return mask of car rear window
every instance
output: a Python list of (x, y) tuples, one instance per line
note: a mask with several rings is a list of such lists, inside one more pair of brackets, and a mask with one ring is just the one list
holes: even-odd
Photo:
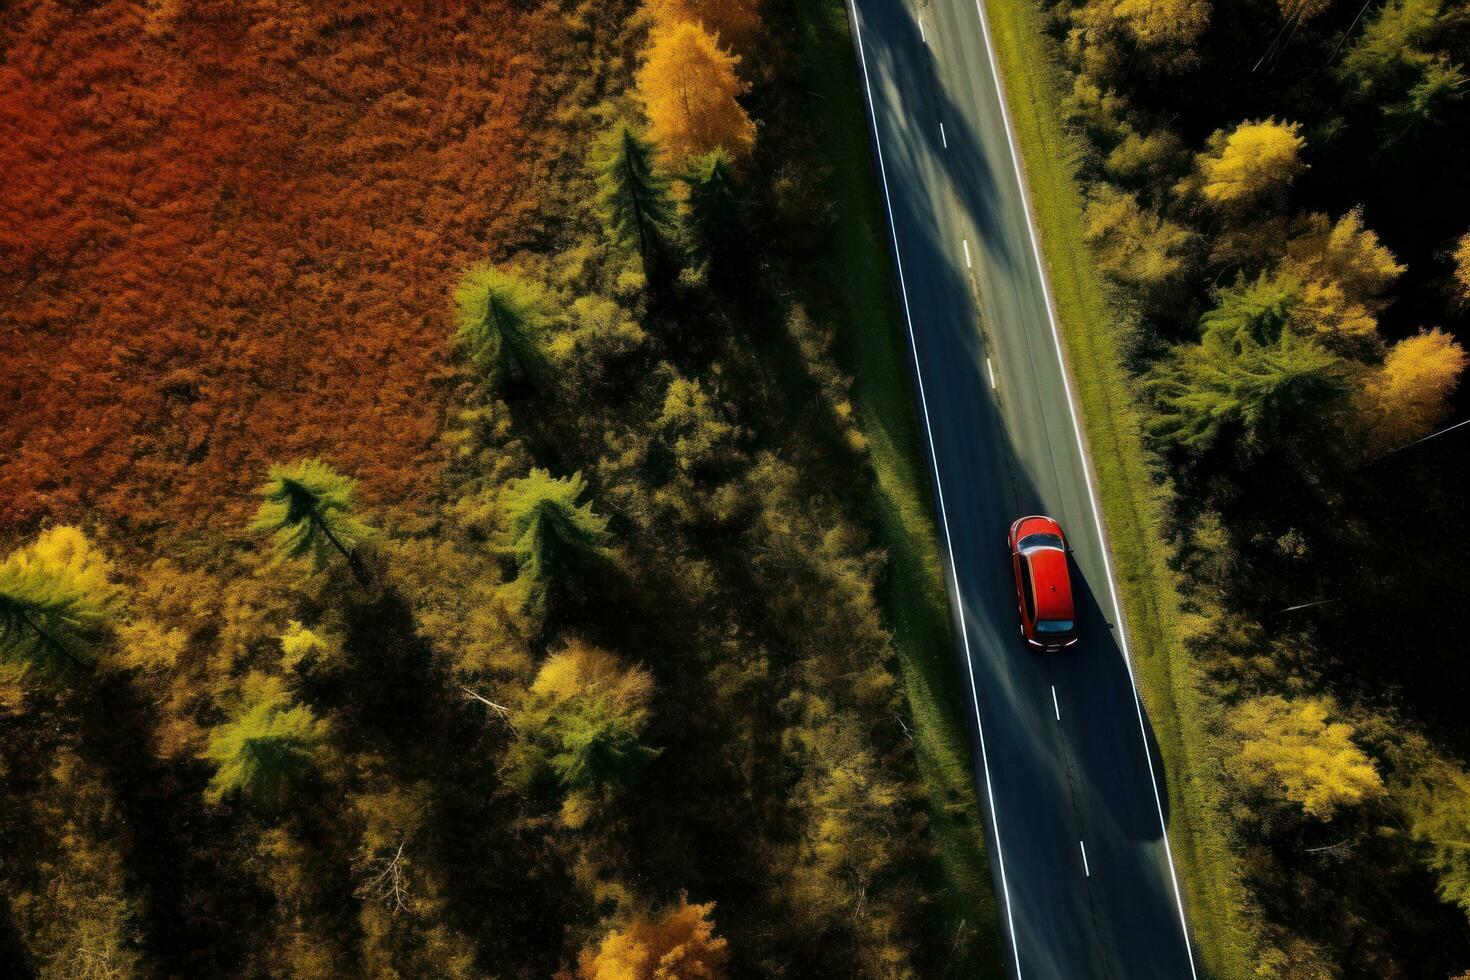
[(1041, 620), (1036, 623), (1036, 628), (1038, 632), (1045, 633), (1064, 633), (1072, 631), (1074, 627), (1074, 621), (1068, 620)]
[(1034, 533), (1021, 538), (1018, 544), (1018, 550), (1024, 551), (1029, 549), (1038, 547), (1063, 548), (1063, 541), (1059, 536), (1045, 533)]

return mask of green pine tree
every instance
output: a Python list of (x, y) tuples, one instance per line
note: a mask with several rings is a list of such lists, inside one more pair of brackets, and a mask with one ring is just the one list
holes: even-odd
[(1423, 63), (1421, 76), (1408, 89), (1402, 98), (1384, 106), (1383, 135), (1392, 143), (1406, 136), (1427, 128), (1448, 117), (1452, 104), (1463, 99), (1467, 91), (1467, 79), (1462, 66), (1451, 61), (1442, 54), (1436, 54)]
[(254, 673), (245, 679), (240, 705), (230, 720), (212, 730), (203, 755), (217, 767), (205, 795), (213, 803), (238, 793), (269, 812), (278, 810), (285, 802), (294, 783), (312, 767), (325, 734), (325, 723), (316, 719), (308, 707), (295, 705), (284, 683), (278, 678)]
[(1155, 436), (1191, 449), (1204, 450), (1214, 445), (1227, 425), (1239, 424), (1250, 441), (1259, 442), (1326, 409), (1344, 390), (1344, 380), (1341, 360), (1288, 328), (1298, 293), (1294, 279), (1264, 277), (1220, 292), (1217, 307), (1201, 317), (1202, 342), (1178, 346), (1149, 373), (1144, 385), (1155, 404), (1157, 414), (1150, 427)]
[(455, 341), (467, 354), (486, 382), (494, 386), (503, 382), (525, 379), (534, 380), (540, 376), (542, 359), (537, 340), (547, 321), (545, 296), (538, 285), (486, 264), (470, 267), (453, 294), (457, 312)]
[(273, 548), (281, 559), (311, 556), (316, 568), (321, 568), (334, 550), (345, 558), (360, 584), (368, 584), (367, 573), (356, 552), (357, 546), (373, 535), (374, 531), (355, 516), (353, 499), (356, 483), (317, 459), (308, 459), (289, 465), (276, 464), (271, 467), (268, 482), (258, 489), (264, 499), (250, 528), (253, 532), (273, 535)]
[(684, 179), (688, 186), (689, 227), (695, 246), (703, 259), (709, 263), (715, 278), (728, 278), (746, 252), (745, 236), (739, 214), (737, 192), (732, 173), (730, 155), (723, 149), (691, 159)]
[(623, 246), (636, 247), (648, 282), (662, 282), (669, 278), (675, 264), (678, 236), (675, 204), (670, 194), (670, 181), (657, 164), (655, 145), (630, 123), (620, 120), (596, 142), (591, 156), (592, 166), (597, 176), (598, 204), (610, 235)]
[(524, 609), (539, 621), (569, 593), (577, 578), (591, 564), (608, 553), (607, 519), (596, 514), (589, 503), (581, 503), (587, 485), (579, 473), (563, 479), (553, 478), (547, 470), (534, 468), (527, 477), (509, 482), (501, 500), (506, 524), (501, 543), (504, 550), (515, 558), (520, 572), (512, 587), (519, 592)]
[(105, 627), (118, 591), (109, 579), (110, 565), (79, 529), (63, 526), (44, 531), (33, 544), (10, 554), (0, 566), (0, 653), (24, 672), (53, 676), (69, 668), (90, 666), (94, 661), (95, 642)]

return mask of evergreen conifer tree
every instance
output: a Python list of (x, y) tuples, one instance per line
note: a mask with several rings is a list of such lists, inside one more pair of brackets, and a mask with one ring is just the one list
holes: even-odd
[(738, 210), (737, 191), (731, 171), (729, 154), (722, 149), (691, 159), (685, 180), (689, 188), (689, 224), (691, 236), (700, 256), (709, 263), (712, 279), (728, 281), (746, 251), (745, 236)]
[(313, 765), (326, 725), (315, 718), (308, 707), (295, 705), (281, 679), (255, 673), (245, 679), (241, 703), (231, 719), (212, 730), (203, 756), (217, 767), (205, 795), (214, 803), (238, 793), (267, 810), (276, 811), (284, 804), (293, 783)]
[(345, 558), (360, 584), (368, 584), (367, 572), (356, 552), (358, 545), (373, 535), (373, 530), (355, 516), (353, 499), (356, 483), (316, 458), (288, 465), (276, 464), (271, 467), (268, 482), (258, 489), (264, 499), (250, 528), (253, 532), (272, 535), (274, 550), (281, 559), (311, 556), (317, 568), (321, 568), (333, 550)]
[(535, 380), (540, 374), (542, 359), (537, 339), (547, 320), (544, 295), (535, 284), (487, 264), (473, 266), (465, 273), (454, 295), (457, 313), (455, 341), (463, 349), (486, 382), (493, 386), (509, 381), (525, 379)]
[(0, 564), (0, 654), (18, 665), (23, 673), (54, 674), (67, 668), (90, 666), (95, 641), (108, 619), (117, 591), (109, 579), (110, 565), (77, 528), (65, 526), (44, 531), (32, 545), (15, 551)]
[(598, 204), (610, 235), (621, 244), (637, 249), (648, 282), (662, 282), (669, 278), (676, 263), (677, 247), (677, 226), (675, 205), (670, 195), (670, 180), (657, 164), (655, 145), (630, 123), (621, 120), (599, 139), (592, 154), (592, 165), (597, 175)]
[(576, 578), (592, 563), (606, 554), (608, 544), (607, 519), (596, 514), (589, 503), (580, 502), (587, 488), (580, 474), (560, 479), (552, 477), (546, 469), (533, 469), (527, 477), (509, 482), (502, 500), (506, 527), (502, 540), (503, 549), (515, 558), (520, 572), (512, 587), (519, 592), (523, 607), (537, 620), (543, 619), (547, 611), (565, 598)]

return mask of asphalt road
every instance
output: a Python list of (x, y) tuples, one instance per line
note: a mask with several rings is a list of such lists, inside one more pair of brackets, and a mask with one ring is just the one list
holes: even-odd
[[(1077, 424), (977, 0), (849, 0), (880, 165), (938, 500), (956, 622), (959, 665), (972, 694), (977, 787), (986, 815), (991, 861), (1014, 973), (1022, 978), (1190, 978), (1196, 970), (1164, 830), (1167, 797), (1162, 766), (1134, 687)], [(1061, 655), (1035, 655), (1021, 646), (1004, 534), (1016, 516), (1045, 513), (1059, 519), (1070, 538), (1081, 641)]]

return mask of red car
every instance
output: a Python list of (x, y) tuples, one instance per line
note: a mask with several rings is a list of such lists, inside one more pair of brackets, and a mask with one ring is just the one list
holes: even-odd
[(1059, 523), (1047, 516), (1028, 516), (1015, 521), (1009, 532), (1008, 541), (1017, 591), (1022, 635), (1029, 647), (1050, 652), (1058, 651), (1078, 641), (1065, 538)]

